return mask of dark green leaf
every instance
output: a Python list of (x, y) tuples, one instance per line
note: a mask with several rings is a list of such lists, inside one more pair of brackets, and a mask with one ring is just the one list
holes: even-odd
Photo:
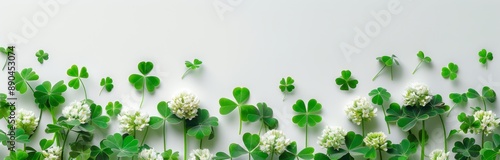
[(44, 50), (40, 50), (35, 54), (37, 58), (37, 59), (41, 65), (42, 63), (43, 65), (44, 60), (48, 60), (49, 58), (49, 54), (43, 51)]
[(65, 102), (65, 98), (61, 94), (67, 90), (67, 88), (65, 84), (64, 86), (64, 81), (60, 81), (55, 84), (53, 87), (49, 81), (45, 81), (40, 85), (36, 87), (36, 90), (34, 94), (35, 100), (35, 102), (40, 105), (38, 106), (49, 108), (56, 107), (60, 104)]

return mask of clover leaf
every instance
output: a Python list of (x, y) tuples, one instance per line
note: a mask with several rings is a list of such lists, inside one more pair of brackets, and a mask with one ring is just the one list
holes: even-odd
[(138, 68), (141, 74), (133, 74), (129, 76), (129, 82), (138, 90), (142, 90), (144, 93), (144, 89), (146, 89), (150, 92), (153, 92), (160, 84), (160, 80), (158, 77), (154, 76), (148, 76), (148, 75), (152, 70), (154, 66), (155, 65), (151, 62), (147, 62), (143, 61), (138, 64)]
[(387, 152), (390, 154), (395, 155), (388, 160), (394, 160), (409, 159), (409, 158), (411, 155), (416, 153), (418, 144), (415, 142), (411, 142), (407, 139), (403, 139), (399, 144), (392, 144), (389, 148)]
[(210, 117), (208, 110), (204, 109), (199, 109), (198, 112), (198, 116), (197, 116), (191, 120), (186, 121), (189, 129), (188, 128), (187, 134), (194, 137), (198, 139), (202, 139), (212, 134), (213, 134), (213, 128), (218, 126), (218, 118), (216, 117)]
[[(11, 140), (13, 140), (18, 143), (22, 143), (25, 144), (30, 143), (29, 135), (22, 129), (20, 128), (16, 128), (14, 132), (14, 139), (11, 139), (11, 136), (13, 135), (5, 133), (3, 130), (0, 130), (0, 140), (3, 145), (7, 146), (8, 142), (9, 144)], [(7, 137), (8, 135), (9, 137)]]
[(179, 160), (179, 152), (175, 151), (177, 152), (173, 152), (173, 150), (171, 149), (169, 149), (165, 151), (161, 154), (164, 159), (165, 160)]
[(480, 94), (475, 90), (471, 88), (469, 88), (467, 93), (466, 94), (468, 98), (474, 99), (478, 99), (483, 102), (484, 108), (485, 111), (486, 109), (486, 101), (491, 102), (489, 103), (494, 103), (496, 100), (496, 93), (494, 90), (487, 86), (484, 86), (482, 89), (482, 94)]
[(463, 94), (457, 93), (451, 93), (450, 92), (449, 97), (455, 104), (451, 109), (449, 113), (448, 112), (448, 116), (456, 105), (459, 104), (467, 103), (468, 101), (467, 93), (461, 93)]
[(479, 145), (475, 144), (475, 139), (473, 138), (464, 138), (461, 143), (460, 141), (455, 142), (454, 147), (452, 150), (453, 153), (456, 153), (455, 158), (455, 159), (460, 160), (464, 160), (479, 156), (481, 148)]
[(256, 160), (264, 160), (269, 156), (266, 153), (261, 151), (259, 147), (260, 139), (259, 135), (255, 134), (247, 133), (245, 133), (242, 138), (244, 143), (245, 148), (244, 148), (238, 144), (234, 143), (230, 144), (229, 149), (229, 155), (223, 152), (218, 152), (215, 159), (231, 159), (239, 157), (242, 155), (247, 154)]
[(447, 79), (448, 77), (451, 80), (455, 80), (457, 78), (457, 74), (459, 70), (459, 69), (458, 65), (457, 65), (453, 63), (449, 63), (448, 66), (449, 67), (443, 67), (442, 70), (441, 74), (443, 78)]
[(54, 107), (56, 107), (65, 102), (65, 98), (61, 95), (67, 90), (66, 84), (65, 86), (64, 81), (61, 80), (52, 86), (50, 82), (48, 81), (43, 82), (40, 86), (39, 84), (35, 89), (37, 90), (34, 93), (35, 101), (39, 106), (39, 108), (44, 108), (51, 109)]
[(376, 151), (373, 147), (369, 147), (363, 146), (363, 136), (362, 136), (351, 131), (346, 134), (345, 139), (345, 148), (333, 149), (335, 148), (328, 148), (327, 150), (327, 154), (319, 153), (315, 155), (315, 159), (330, 159), (334, 160), (341, 159), (354, 159), (354, 156), (358, 156), (362, 155), (365, 159), (370, 158), (370, 159), (374, 159), (374, 155), (376, 158)]
[(39, 79), (39, 77), (36, 73), (36, 72), (31, 69), (33, 68), (25, 68), (19, 73), (17, 70), (14, 74), (14, 81), (16, 90), (20, 92), (22, 94), (26, 93), (28, 87), (33, 91), (34, 91), (30, 84), (27, 82), (31, 81), (35, 81)]
[(168, 103), (164, 101), (162, 101), (157, 104), (157, 109), (161, 116), (162, 117), (154, 116), (150, 117), (150, 120), (149, 124), (151, 128), (156, 129), (157, 129), (163, 126), (164, 128), (165, 121), (169, 122), (170, 123), (177, 124), (181, 122), (182, 120), (173, 114), (168, 106)]
[(389, 101), (391, 95), (385, 88), (379, 87), (376, 89), (372, 89), (374, 90), (370, 91), (369, 96), (372, 96), (372, 103), (379, 105), (383, 105), (384, 101)]
[(468, 133), (470, 130), (471, 134), (473, 130), (481, 127), (481, 123), (480, 121), (475, 119), (475, 117), (471, 115), (468, 116), (463, 112), (457, 116), (458, 121), (461, 122), (460, 129), (462, 131), (465, 133)]
[[(242, 124), (243, 121), (247, 122), (248, 121), (253, 122), (248, 119), (248, 115), (259, 115), (259, 112), (256, 107), (252, 105), (246, 104), (250, 96), (250, 92), (248, 88), (242, 87), (237, 87), (233, 89), (233, 96), (236, 101), (231, 100), (227, 98), (220, 98), (219, 101), (219, 105), (221, 106), (219, 110), (220, 114), (225, 115), (231, 113), (234, 109), (239, 108), (240, 121), (239, 132), (237, 133), (241, 134)], [(255, 121), (259, 119), (250, 119)]]
[(89, 149), (91, 150), (90, 157), (91, 157), (96, 160), (109, 160), (109, 155), (110, 155), (114, 152), (111, 149), (104, 145), (103, 141), (101, 141), (99, 146), (94, 145)]
[(72, 65), (67, 71), (67, 75), (75, 78), (71, 79), (68, 83), (68, 86), (74, 88), (74, 89), (78, 89), (80, 86), (80, 82), (81, 82), (83, 86), (83, 82), (80, 81), (82, 80), (80, 79), (84, 78), (88, 78), (89, 76), (88, 72), (86, 67), (82, 67), (80, 71), (79, 70), (77, 65)]
[(295, 87), (293, 83), (294, 83), (294, 79), (293, 78), (289, 76), (289, 77), (285, 78), (287, 79), (283, 78), (280, 81), (279, 89), (280, 87), (281, 93), (282, 91), (284, 95), (283, 100), (285, 99), (286, 93), (286, 92), (290, 93), (291, 92), (295, 89)]
[(321, 122), (322, 118), (319, 114), (320, 110), (321, 112), (322, 105), (315, 100), (316, 99), (311, 99), (308, 101), (307, 108), (303, 100), (299, 99), (293, 106), (293, 110), (299, 113), (292, 118), (293, 123), (297, 124), (300, 127), (305, 127), (306, 133), (306, 148), (308, 145), (307, 146), (308, 139), (308, 126), (312, 127)]
[(10, 116), (10, 112), (11, 112), (10, 108), (10, 104), (7, 101), (7, 95), (2, 93), (0, 93), (0, 119), (6, 118)]
[(115, 135), (108, 135), (104, 141), (103, 142), (104, 146), (111, 149), (113, 153), (117, 153), (117, 157), (132, 157), (138, 153), (139, 149), (138, 144), (138, 140), (133, 137), (134, 136), (126, 135), (122, 135), (118, 133), (113, 134)]
[(314, 148), (310, 147), (307, 147), (303, 149), (299, 152), (297, 154), (297, 146), (296, 142), (292, 142), (291, 144), (287, 146), (285, 150), (279, 157), (280, 160), (294, 160), (299, 158), (304, 159), (313, 159), (314, 157)]
[(2, 47), (0, 47), (0, 53), (2, 53), (6, 55), (7, 56), (3, 67), (2, 70), (4, 70), (7, 65), (8, 59), (9, 61), (8, 57), (11, 52), (13, 52), (13, 48), (15, 48), (10, 46), (6, 48)]
[(5, 159), (3, 160), (26, 160), (28, 158), (28, 154), (26, 153), (27, 152), (21, 149), (17, 149), (16, 151), (11, 151), (9, 155), (10, 156), (5, 157)]
[(201, 61), (198, 59), (194, 59), (193, 62), (187, 61), (185, 61), (185, 65), (187, 69), (183, 75), (182, 75), (181, 79), (182, 79), (186, 76), (188, 72), (195, 70), (201, 67), (202, 61)]
[(49, 54), (43, 51), (44, 50), (40, 50), (35, 54), (37, 58), (37, 59), (41, 65), (42, 63), (43, 65), (44, 60), (48, 60), (49, 58)]
[(492, 139), (494, 140), (485, 142), (481, 150), (480, 149), (480, 154), (483, 160), (495, 160), (500, 153), (499, 154), (500, 146), (500, 135), (498, 134), (493, 134)]
[(415, 73), (420, 66), (423, 62), (428, 63), (429, 63), (433, 60), (430, 57), (426, 56), (425, 55), (422, 51), (420, 51), (417, 53), (417, 57), (418, 57), (420, 61), (414, 70), (412, 74), (416, 74)]
[(273, 112), (272, 108), (268, 107), (266, 103), (262, 102), (261, 103), (257, 103), (258, 113), (258, 114), (253, 113), (249, 113), (248, 115), (248, 119), (250, 122), (254, 122), (258, 120), (260, 120), (262, 124), (261, 125), (261, 129), (260, 127), (259, 134), (260, 134), (263, 128), (270, 130), (272, 129), (276, 129), (278, 126), (278, 120), (275, 118), (273, 118)]
[(351, 71), (349, 70), (345, 70), (341, 71), (341, 76), (336, 79), (335, 81), (337, 85), (340, 85), (340, 90), (349, 90), (349, 88), (353, 88), (352, 89), (356, 88), (357, 84), (358, 84), (358, 80), (352, 78), (351, 75)]
[(397, 57), (394, 55), (390, 56), (383, 56), (375, 58), (379, 61), (379, 62), (383, 64), (383, 66), (381, 70), (373, 77), (372, 81), (374, 81), (378, 76), (386, 67), (390, 67), (391, 76), (391, 80), (393, 80), (393, 68), (394, 64), (399, 65), (399, 62), (397, 61)]
[(482, 50), (478, 52), (478, 54), (480, 58), (479, 57), (479, 62), (483, 64), (487, 64), (487, 61), (492, 61), (493, 59), (493, 55), (492, 53), (487, 51), (486, 49), (482, 49)]
[(111, 92), (114, 87), (113, 82), (113, 80), (109, 77), (105, 77), (107, 78), (102, 78), (100, 82), (100, 86), (102, 87), (100, 92), (99, 95), (101, 94), (104, 89), (106, 89), (106, 91)]
[(93, 104), (92, 103), (90, 107), (91, 113), (91, 123), (96, 126), (100, 128), (104, 129), (108, 127), (108, 122), (109, 124), (110, 118), (107, 116), (103, 116), (102, 113), (102, 107), (99, 105)]
[(107, 102), (109, 103), (107, 104), (105, 110), (106, 108), (106, 112), (109, 116), (113, 117), (116, 116), (120, 113), (122, 108), (122, 104), (118, 101), (113, 102), (115, 103), (111, 102)]

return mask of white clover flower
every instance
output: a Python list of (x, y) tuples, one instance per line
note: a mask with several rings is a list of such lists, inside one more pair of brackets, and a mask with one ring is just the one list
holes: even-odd
[(339, 127), (333, 127), (327, 126), (323, 131), (321, 136), (319, 138), (318, 144), (323, 147), (326, 148), (334, 147), (332, 148), (337, 149), (338, 149), (344, 144), (345, 138), (345, 137), (347, 133), (343, 128)]
[(407, 106), (420, 106), (420, 107), (424, 106), (429, 102), (431, 101), (432, 97), (432, 96), (427, 85), (419, 83), (412, 83), (407, 89), (403, 95), (404, 99), (404, 105)]
[(190, 152), (190, 156), (189, 160), (212, 160), (213, 155), (212, 155), (208, 149), (195, 149), (191, 154)]
[(368, 120), (368, 122), (372, 118), (376, 116), (377, 109), (372, 106), (370, 102), (369, 103), (365, 97), (357, 97), (351, 104), (347, 105), (345, 112), (350, 120), (358, 125), (360, 125), (363, 120)]
[(46, 150), (42, 151), (42, 155), (45, 157), (44, 160), (60, 160), (61, 153), (62, 151), (61, 147), (59, 147), (55, 145), (52, 146)]
[(261, 138), (261, 140), (259, 144), (261, 151), (262, 151), (268, 154), (272, 154), (273, 153), (279, 155), (283, 153), (288, 145), (291, 143), (290, 139), (287, 139), (285, 135), (284, 135), (282, 131), (276, 130), (273, 129), (266, 132)]
[(491, 134), (499, 125), (500, 121), (497, 117), (496, 119), (496, 114), (491, 111), (487, 111), (479, 110), (480, 111), (476, 111), (474, 114), (475, 119), (479, 120), (481, 125), (480, 128), (476, 129), (473, 129), (473, 132), (477, 134), (479, 134), (483, 132), (487, 135)]
[(448, 160), (448, 154), (450, 153), (445, 153), (444, 151), (440, 149), (435, 149), (437, 150), (432, 151), (429, 156), (430, 160)]
[(119, 115), (118, 116), (120, 130), (124, 133), (132, 133), (135, 131), (133, 130), (141, 131), (150, 124), (149, 123), (150, 118), (148, 114), (146, 113), (140, 112), (138, 109), (134, 108), (126, 108), (128, 109), (123, 109)]
[(65, 107), (62, 112), (64, 117), (66, 117), (69, 121), (74, 120), (78, 120), (81, 124), (85, 124), (86, 123), (90, 120), (91, 112), (88, 104), (80, 102), (74, 102), (67, 106)]
[(366, 145), (366, 146), (373, 147), (376, 149), (378, 149), (382, 150), (387, 151), (387, 144), (386, 135), (382, 132), (370, 132), (372, 133), (368, 133), (368, 134), (363, 140)]
[(24, 130), (26, 134), (32, 135), (37, 126), (39, 121), (39, 118), (35, 117), (34, 112), (22, 109), (20, 109), (17, 113), (15, 121), (16, 128), (20, 128)]
[(163, 156), (162, 158), (161, 154), (157, 153), (154, 149), (155, 148), (150, 148), (152, 149), (144, 149), (139, 153), (138, 158), (140, 160), (163, 160)]
[(178, 117), (182, 119), (186, 119), (190, 120), (197, 116), (197, 114), (199, 106), (199, 102), (200, 102), (196, 95), (193, 94), (187, 91), (182, 91), (172, 98), (172, 101), (171, 101), (169, 106), (172, 112), (173, 113)]

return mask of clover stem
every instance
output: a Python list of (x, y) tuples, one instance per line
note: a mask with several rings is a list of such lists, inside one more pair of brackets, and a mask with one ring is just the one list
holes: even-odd
[(239, 130), (238, 134), (241, 135), (242, 127), (242, 120), (241, 115), (242, 117), (242, 110), (240, 105), (239, 108), (238, 106), (240, 116), (239, 123)]
[(140, 107), (138, 108), (142, 108), (143, 103), (145, 95), (145, 85), (143, 88), (141, 102), (140, 103)]
[(78, 78), (81, 83), (84, 90), (85, 99), (85, 103), (87, 103), (87, 98), (88, 100), (86, 88), (81, 78)]
[(305, 145), (307, 149), (308, 145), (308, 125), (306, 125), (305, 128), (306, 131), (305, 134), (306, 132), (305, 137), (306, 135), (305, 140)]
[(30, 84), (26, 82), (26, 83), (33, 93), (35, 92), (31, 85)]
[(163, 128), (163, 143), (164, 153), (166, 150), (166, 123), (164, 123)]
[(24, 143), (23, 146), (23, 150), (26, 151), (26, 143)]
[(39, 115), (39, 119), (37, 123), (37, 125), (33, 131), (33, 133), (28, 137), (31, 138), (32, 137), (38, 128), (40, 124), (40, 122), (42, 118), (43, 114), (42, 113), (42, 109), (40, 109)]
[(390, 69), (391, 75), (391, 80), (393, 80), (393, 67), (391, 65)]
[[(388, 130), (388, 134), (391, 134), (390, 125), (389, 127), (389, 122), (386, 121), (387, 128)], [(384, 116), (385, 118), (386, 116), (386, 111), (384, 105), (382, 104), (381, 106), (383, 110)]]
[(484, 111), (486, 111), (486, 103), (484, 99), (484, 97), (480, 98), (482, 99), (484, 107)]
[(457, 104), (454, 104), (448, 112), (447, 116), (448, 118), (451, 112), (455, 107)]
[(412, 74), (415, 74), (417, 70), (422, 63), (424, 61), (421, 60), (418, 64), (414, 70)]
[(382, 66), (382, 69), (373, 77), (372, 81), (374, 81), (381, 72), (385, 69), (386, 65), (385, 64), (383, 68)]
[(443, 130), (444, 140), (444, 148), (445, 152), (449, 151), (446, 149), (448, 149), (447, 142), (447, 137), (446, 128), (443, 120), (442, 115), (439, 115), (439, 119), (440, 118)]
[(259, 130), (259, 135), (261, 135), (261, 132), (264, 126), (264, 122), (263, 121)]
[(424, 145), (425, 139), (425, 135), (424, 137), (425, 129), (425, 121), (422, 121), (422, 130), (421, 145), (420, 143), (421, 149), (421, 160), (424, 160), (425, 154), (425, 143)]
[(184, 121), (184, 134), (183, 132), (184, 140), (184, 160), (187, 160), (187, 124), (185, 119)]
[(271, 152), (271, 159), (269, 160), (273, 160), (274, 156), (274, 146)]
[(149, 127), (147, 127), (144, 135), (142, 141), (140, 145), (141, 147), (143, 145), (149, 130)]
[(100, 96), (105, 87), (102, 87), (102, 88), (99, 93), (99, 97)]
[(181, 78), (182, 79), (186, 76), (189, 71), (191, 71), (191, 69), (189, 69), (185, 71)]
[(381, 149), (379, 149), (379, 153), (380, 157), (379, 156), (380, 160), (383, 160), (383, 158), (382, 154)]
[(61, 152), (61, 159), (64, 159), (63, 156), (64, 158), (64, 154), (65, 144), (67, 140), (69, 133), (71, 129), (68, 129), (68, 130), (65, 135), (65, 137), (63, 141)]
[[(57, 122), (56, 117), (55, 119), (55, 114), (53, 110), (54, 109), (49, 109), (49, 111), (51, 115), (53, 123), (54, 124), (58, 123)], [(57, 133), (54, 133), (54, 137), (53, 138), (55, 142), (57, 145), (58, 146), (60, 146), (58, 138), (59, 132), (55, 132)]]
[(203, 139), (200, 139), (199, 149), (202, 149)]
[[(3, 68), (2, 68), (2, 72), (5, 69), (6, 66), (8, 61), (8, 57), (6, 58)], [(8, 55), (7, 55), (8, 56)]]
[(362, 134), (364, 138), (365, 136), (365, 126), (364, 122), (365, 124), (364, 119), (363, 117), (361, 121), (362, 129)]
[(481, 146), (482, 149), (484, 146), (484, 144), (485, 134), (483, 129), (482, 133)]

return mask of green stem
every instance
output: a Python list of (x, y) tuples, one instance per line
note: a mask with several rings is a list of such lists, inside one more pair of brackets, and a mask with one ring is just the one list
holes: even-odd
[(422, 59), (414, 70), (412, 74), (415, 74), (417, 70), (422, 63), (423, 62)]
[(486, 111), (486, 103), (484, 99), (485, 98), (481, 98), (483, 102), (484, 107), (484, 111)]
[(163, 143), (164, 153), (166, 150), (166, 122), (163, 127)]
[(4, 65), (2, 69), (2, 72), (4, 70), (7, 64), (8, 60), (8, 55), (7, 53), (7, 57), (5, 61)]
[[(390, 125), (389, 127), (389, 122), (386, 121), (386, 125), (388, 130), (388, 134), (391, 134)], [(384, 105), (382, 104), (381, 106), (383, 110), (384, 117), (386, 117), (386, 111)]]
[(42, 113), (42, 109), (40, 109), (39, 115), (39, 119), (37, 123), (38, 123), (36, 127), (33, 131), (33, 133), (28, 137), (31, 138), (37, 130), (39, 126), (42, 119), (43, 114)]
[(448, 118), (451, 112), (455, 107), (457, 104), (454, 104), (448, 112), (447, 116)]
[(87, 98), (88, 100), (86, 88), (81, 78), (79, 78), (79, 80), (81, 83), (84, 90), (85, 100), (86, 104), (87, 102)]
[(383, 158), (382, 154), (381, 149), (379, 149), (379, 153), (380, 157), (379, 156), (380, 160), (383, 160)]
[(259, 130), (259, 135), (261, 135), (261, 132), (264, 126), (264, 122), (263, 121)]
[(306, 135), (305, 140), (305, 145), (307, 149), (308, 145), (308, 125), (306, 125), (305, 128), (306, 131), (305, 134), (306, 132), (305, 137)]
[(442, 115), (439, 115), (439, 119), (440, 118), (443, 130), (444, 140), (444, 148), (445, 152), (449, 151), (446, 149), (448, 149), (447, 142), (447, 134), (445, 125), (443, 120)]
[(70, 130), (72, 129), (68, 129), (68, 130), (65, 135), (65, 139), (64, 137), (61, 151), (61, 159), (65, 159), (63, 158), (64, 156), (64, 151), (66, 144), (65, 146)]
[(362, 134), (364, 138), (365, 136), (365, 126), (364, 122), (365, 124), (363, 117), (361, 122), (362, 128)]
[(240, 116), (239, 123), (239, 130), (238, 134), (241, 135), (242, 127), (242, 120), (241, 115), (242, 117), (242, 111), (241, 106), (238, 106)]
[(386, 66), (384, 64), (384, 68), (383, 66), (382, 69), (373, 77), (372, 81), (374, 81), (380, 73), (384, 70)]
[(100, 96), (105, 87), (102, 87), (102, 88), (99, 93), (99, 97)]
[(143, 108), (142, 107), (145, 95), (145, 86), (143, 86), (142, 95), (140, 106), (139, 108)]
[(483, 148), (484, 147), (484, 143), (485, 135), (484, 130), (483, 128), (482, 136), (481, 145), (482, 143), (481, 147)]
[(203, 139), (200, 139), (199, 149), (202, 149)]
[(184, 134), (183, 132), (184, 140), (184, 160), (187, 160), (187, 124), (185, 120), (184, 122)]
[(393, 67), (391, 65), (390, 69), (391, 75), (391, 80), (393, 80)]
[(424, 137), (425, 129), (425, 121), (422, 121), (422, 130), (421, 145), (420, 143), (421, 149), (421, 160), (424, 160), (425, 154), (425, 143), (424, 145), (425, 139), (425, 135)]
[(147, 136), (149, 129), (149, 127), (147, 127), (144, 135), (142, 141), (140, 145), (141, 147), (143, 145)]
[[(57, 124), (57, 120), (56, 120), (54, 111), (53, 109), (49, 109), (49, 111), (51, 115), (53, 123), (53, 124)], [(53, 140), (54, 138), (54, 140), (58, 147), (59, 146), (60, 146), (58, 138), (59, 132), (55, 132), (54, 135)]]
[(182, 79), (186, 76), (189, 71), (191, 71), (191, 69), (189, 69), (185, 71), (181, 78)]
[(274, 146), (271, 152), (271, 159), (269, 160), (273, 160), (274, 156)]

